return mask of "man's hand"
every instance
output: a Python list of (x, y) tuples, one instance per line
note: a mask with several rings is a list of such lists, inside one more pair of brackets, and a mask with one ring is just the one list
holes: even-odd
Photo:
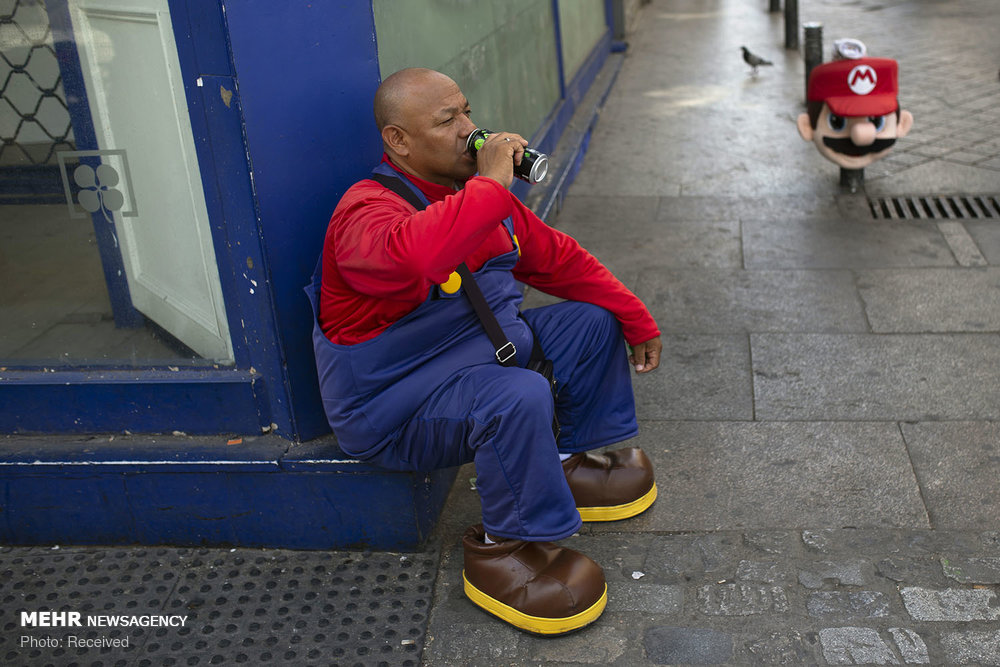
[(635, 369), (637, 373), (647, 373), (655, 369), (659, 366), (662, 349), (662, 343), (659, 336), (648, 341), (633, 346), (633, 353), (629, 356), (629, 360)]
[(513, 167), (520, 162), (528, 142), (521, 136), (513, 133), (499, 132), (490, 135), (476, 154), (479, 175), (488, 177), (497, 181), (506, 188), (510, 188), (514, 178)]

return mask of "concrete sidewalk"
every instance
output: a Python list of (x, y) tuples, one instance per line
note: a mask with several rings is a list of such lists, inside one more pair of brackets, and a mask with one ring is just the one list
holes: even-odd
[[(481, 517), (470, 466), (461, 470), (438, 529), (423, 553), (412, 554), (156, 548), (0, 548), (0, 660), (3, 664), (132, 666), (229, 664), (360, 665), (1000, 664), (1000, 201), (1000, 24), (994, 0), (800, 0), (799, 20), (823, 22), (827, 48), (839, 37), (861, 38), (872, 55), (899, 59), (902, 106), (915, 114), (915, 127), (888, 158), (866, 170), (866, 190), (852, 195), (838, 187), (838, 169), (799, 138), (794, 121), (803, 108), (804, 67), (800, 53), (785, 50), (782, 14), (767, 14), (767, 0), (656, 0), (640, 9), (620, 72), (596, 124), (582, 169), (551, 223), (576, 237), (647, 302), (664, 333), (662, 369), (635, 380), (641, 434), (634, 440), (655, 460), (660, 496), (649, 512), (626, 522), (590, 525), (566, 542), (602, 563), (609, 583), (609, 607), (599, 622), (568, 637), (543, 639), (523, 634), (480, 611), (462, 595), (460, 535)], [(74, 611), (105, 624), (95, 627), (23, 627), (18, 610)], [(739, 55), (741, 44), (775, 62), (753, 77)], [(183, 626), (112, 627), (107, 623), (150, 618), (185, 619)], [(528, 307), (549, 301), (530, 291)]]
[[(981, 0), (943, 2), (800, 2), (800, 20), (823, 22), (828, 60), (833, 39), (852, 36), (866, 42), (870, 54), (900, 61), (901, 104), (916, 116), (912, 135), (899, 141), (891, 157), (866, 169), (866, 190), (852, 195), (838, 188), (839, 170), (798, 137), (794, 119), (804, 110), (804, 64), (799, 52), (784, 50), (783, 15), (767, 13), (766, 1), (654, 1), (642, 9), (620, 73), (596, 126), (584, 164), (553, 224), (576, 237), (625, 281), (650, 307), (664, 334), (665, 356), (661, 370), (635, 380), (641, 432), (636, 440), (656, 463), (661, 496), (649, 513), (627, 522), (589, 525), (567, 543), (603, 563), (609, 583), (609, 607), (600, 622), (572, 636), (542, 640), (505, 627), (471, 605), (461, 593), (461, 531), (478, 517), (471, 469), (460, 473), (441, 532), (442, 555), (423, 658), (427, 664), (1000, 664), (1000, 296), (1000, 209), (989, 218), (874, 219), (868, 199), (949, 194), (1000, 195), (1000, 56), (996, 4)], [(740, 56), (743, 45), (775, 62), (752, 76)], [(542, 294), (530, 293), (526, 306), (549, 302)]]

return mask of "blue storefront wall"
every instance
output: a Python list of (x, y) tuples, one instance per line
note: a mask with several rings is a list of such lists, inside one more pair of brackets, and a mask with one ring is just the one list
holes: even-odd
[(371, 101), (379, 80), (371, 7), (367, 2), (331, 3), (276, 3), (263, 0), (224, 2), (229, 38), (243, 118), (248, 160), (264, 252), (285, 387), (273, 405), (278, 432), (305, 441), (329, 431), (319, 399), (310, 338), (311, 312), (303, 290), (316, 265), (329, 218), (343, 191), (366, 174), (381, 155), (381, 144), (371, 121)]

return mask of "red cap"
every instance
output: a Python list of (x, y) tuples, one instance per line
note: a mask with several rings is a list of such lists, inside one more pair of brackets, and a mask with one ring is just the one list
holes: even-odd
[(807, 96), (808, 100), (826, 102), (833, 113), (842, 116), (869, 116), (884, 115), (895, 111), (898, 106), (898, 65), (895, 60), (882, 58), (862, 58), (831, 61), (814, 67), (810, 73)]

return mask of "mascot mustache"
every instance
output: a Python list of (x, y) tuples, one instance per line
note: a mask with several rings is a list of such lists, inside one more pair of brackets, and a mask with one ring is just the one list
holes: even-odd
[(823, 137), (823, 144), (838, 153), (855, 157), (883, 151), (891, 147), (895, 142), (896, 138), (882, 139), (875, 139), (872, 144), (860, 146), (855, 144), (850, 138), (841, 138)]

